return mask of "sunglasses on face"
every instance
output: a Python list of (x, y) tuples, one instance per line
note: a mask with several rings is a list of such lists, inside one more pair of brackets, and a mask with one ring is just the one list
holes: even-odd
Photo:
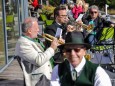
[(91, 11), (90, 13), (93, 14), (97, 14), (99, 12), (95, 11)]
[(76, 48), (70, 49), (72, 48), (67, 48), (66, 47), (65, 52), (69, 52), (69, 53), (73, 50), (78, 53), (78, 51), (79, 53), (81, 49), (83, 49), (83, 47), (81, 48)]

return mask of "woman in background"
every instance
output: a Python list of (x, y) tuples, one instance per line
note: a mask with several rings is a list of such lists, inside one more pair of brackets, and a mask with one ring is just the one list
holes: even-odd
[(76, 3), (77, 4), (73, 7), (72, 11), (74, 19), (77, 19), (79, 15), (79, 14), (83, 12), (83, 6), (84, 2), (81, 0), (77, 0)]

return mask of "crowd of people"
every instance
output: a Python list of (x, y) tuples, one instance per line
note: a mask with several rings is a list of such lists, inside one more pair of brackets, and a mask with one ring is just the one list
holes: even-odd
[[(39, 21), (37, 18), (33, 17), (29, 17), (24, 20), (22, 24), (22, 34), (20, 38), (18, 40), (16, 44), (15, 51), (15, 55), (18, 56), (24, 74), (25, 86), (112, 86), (111, 81), (109, 76), (102, 67), (98, 64), (96, 64), (86, 59), (85, 56), (86, 55), (88, 50), (92, 47), (92, 43), (93, 44), (99, 40), (98, 36), (100, 32), (105, 26), (110, 27), (108, 26), (114, 27), (113, 23), (109, 21), (107, 21), (99, 15), (99, 10), (98, 6), (94, 5), (91, 6), (83, 0), (76, 0), (76, 3), (72, 2), (68, 3), (65, 7), (65, 5), (61, 5), (55, 8), (54, 11), (54, 21), (51, 25), (47, 26), (46, 27), (44, 33), (46, 33), (52, 36), (54, 36), (54, 40), (53, 38), (52, 41), (45, 40), (42, 44), (42, 41), (39, 40), (38, 35), (40, 29), (39, 26)], [(91, 28), (92, 30), (89, 34), (88, 30), (83, 28), (83, 24), (88, 25), (92, 24), (93, 27)], [(80, 14), (84, 14), (82, 18), (78, 20)], [(63, 42), (63, 44), (60, 44), (59, 40)]]

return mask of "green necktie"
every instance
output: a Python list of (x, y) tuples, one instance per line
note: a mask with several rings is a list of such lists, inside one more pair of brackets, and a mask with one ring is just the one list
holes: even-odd
[(77, 72), (74, 68), (72, 71), (72, 80), (75, 81), (76, 81), (77, 77)]

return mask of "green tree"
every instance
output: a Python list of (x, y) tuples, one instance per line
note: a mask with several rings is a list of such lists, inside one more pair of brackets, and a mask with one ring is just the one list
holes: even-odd
[(86, 0), (87, 4), (88, 2), (90, 6), (92, 5), (96, 5), (101, 9), (102, 9), (106, 6), (104, 5), (107, 4), (109, 5), (109, 8), (115, 8), (115, 0)]
[(54, 6), (56, 6), (54, 7), (59, 6), (60, 2), (60, 0), (49, 0), (50, 5)]

